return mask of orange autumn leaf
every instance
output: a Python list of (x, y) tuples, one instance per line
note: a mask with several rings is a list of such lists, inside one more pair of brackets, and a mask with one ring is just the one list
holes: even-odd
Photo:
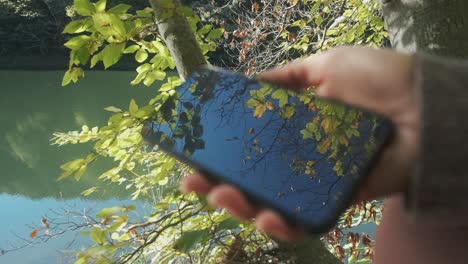
[(37, 238), (38, 230), (39, 229), (34, 229), (30, 234), (30, 236), (33, 240), (36, 236)]
[(137, 235), (137, 231), (135, 229), (131, 229), (126, 232), (132, 236), (132, 237), (136, 237)]

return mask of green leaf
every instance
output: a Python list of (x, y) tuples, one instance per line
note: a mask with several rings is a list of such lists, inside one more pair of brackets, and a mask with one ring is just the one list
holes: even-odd
[(257, 100), (253, 98), (249, 99), (245, 104), (248, 108), (254, 108), (261, 103)]
[(65, 86), (71, 83), (72, 79), (72, 77), (70, 71), (67, 71), (64, 75), (62, 82), (62, 84), (60, 85)]
[(67, 33), (72, 34), (81, 33), (85, 31), (92, 26), (92, 20), (88, 18), (84, 19), (82, 19), (73, 21), (68, 24), (67, 25), (63, 31), (62, 33)]
[(119, 206), (107, 208), (102, 209), (96, 216), (96, 217), (101, 218), (106, 218), (111, 217), (119, 213), (127, 212), (135, 210), (136, 207), (133, 205), (129, 205), (131, 206)]
[(80, 35), (72, 38), (63, 45), (72, 50), (77, 50), (84, 46), (88, 44), (91, 38), (88, 36), (84, 35)]
[(96, 243), (100, 245), (104, 244), (106, 241), (106, 232), (103, 230), (97, 227), (91, 227), (90, 232), (90, 238)]
[(219, 28), (211, 30), (209, 34), (206, 36), (205, 40), (209, 41), (213, 39), (219, 39), (224, 33), (224, 29), (222, 28)]
[(139, 49), (135, 56), (136, 61), (140, 63), (142, 63), (148, 58), (148, 54), (146, 50), (142, 48), (140, 49)]
[(124, 4), (119, 4), (111, 8), (106, 12), (114, 14), (119, 15), (126, 13), (131, 7), (130, 5)]
[(322, 24), (323, 20), (322, 15), (321, 17), (320, 13), (317, 13), (317, 15), (314, 20), (315, 24), (318, 26), (320, 26)]
[(86, 256), (79, 256), (74, 263), (75, 264), (88, 264), (89, 260), (90, 257)]
[(125, 54), (127, 54), (134, 53), (140, 49), (140, 46), (138, 45), (132, 45), (128, 47), (122, 52)]
[(151, 84), (153, 84), (155, 80), (162, 80), (165, 78), (166, 74), (164, 71), (156, 70), (154, 70), (147, 74), (147, 75), (144, 81), (144, 84), (147, 86), (151, 86)]
[(95, 192), (97, 189), (97, 187), (92, 187), (88, 189), (82, 192), (81, 191), (81, 195), (86, 196), (88, 196)]
[(148, 71), (152, 70), (152, 65), (148, 63), (146, 63), (141, 65), (135, 70), (139, 73), (146, 72), (150, 72)]
[(94, 263), (95, 264), (109, 264), (114, 263), (112, 262), (107, 258), (103, 256), (99, 256)]
[(77, 51), (76, 52), (76, 59), (78, 62), (78, 64), (85, 65), (87, 64), (91, 55), (89, 51), (88, 47), (84, 46)]
[(280, 100), (279, 101), (279, 107), (284, 107), (288, 102), (288, 95), (286, 90), (282, 89), (278, 89), (270, 96), (274, 99)]
[(121, 109), (113, 106), (110, 106), (105, 108), (103, 109), (110, 112), (118, 113), (123, 112)]
[(174, 70), (176, 66), (173, 58), (172, 57), (168, 57), (167, 60), (169, 67), (171, 70)]
[(163, 186), (167, 184), (169, 179), (170, 178), (166, 177), (165, 178), (159, 181), (158, 180), (158, 185)]
[(217, 46), (214, 42), (210, 42), (210, 44), (209, 42), (207, 46), (206, 44), (207, 50), (208, 51), (215, 51), (217, 47)]
[(280, 114), (282, 118), (287, 119), (291, 118), (294, 115), (295, 111), (294, 107), (290, 106), (287, 106), (282, 109), (281, 108)]
[(218, 225), (218, 229), (223, 230), (230, 230), (238, 228), (240, 224), (238, 221), (233, 218), (229, 217), (229, 218), (224, 220)]
[(96, 12), (104, 12), (106, 8), (107, 0), (99, 0), (95, 5)]
[(124, 43), (117, 43), (119, 44), (111, 43), (113, 44), (109, 44), (103, 49), (102, 54), (102, 58), (104, 65), (105, 69), (106, 69), (115, 64), (119, 61), (122, 55), (122, 52), (126, 44)]
[(84, 77), (84, 71), (80, 68), (76, 68), (76, 67), (67, 71), (64, 76), (62, 82), (62, 86), (65, 86), (69, 84), (69, 83), (73, 81), (75, 84), (80, 78)]
[(191, 231), (183, 233), (181, 237), (176, 241), (174, 245), (174, 249), (180, 252), (186, 253), (190, 251), (192, 249), (204, 238), (209, 235), (209, 230), (207, 229), (202, 229), (204, 230)]
[(153, 114), (155, 111), (154, 107), (152, 105), (148, 105), (141, 108), (136, 112), (134, 116), (137, 118), (145, 118)]
[(127, 233), (125, 233), (119, 236), (119, 234), (117, 233), (112, 233), (111, 238), (114, 240), (121, 242), (127, 241), (131, 239), (131, 236)]
[(156, 49), (157, 49), (160, 54), (166, 55), (167, 51), (166, 53), (166, 47), (159, 41), (155, 41), (151, 42)]
[(184, 6), (178, 6), (176, 10), (176, 13), (180, 15), (180, 16), (189, 17), (194, 15), (194, 14), (191, 8)]
[(113, 232), (117, 231), (118, 232), (122, 230), (126, 225), (128, 222), (128, 215), (123, 215), (119, 216), (115, 219), (113, 224), (109, 227), (107, 229), (108, 231)]
[(100, 61), (102, 61), (102, 52), (101, 52), (97, 54), (96, 54), (92, 57), (90, 67), (92, 68)]
[(159, 89), (160, 92), (165, 92), (169, 91), (174, 90), (175, 87), (180, 85), (181, 83), (181, 81), (179, 77), (178, 77), (173, 76), (168, 78), (167, 82), (162, 85), (161, 86)]
[(148, 7), (143, 10), (137, 10), (136, 12), (137, 16), (147, 18), (149, 18), (153, 16), (151, 15), (153, 12), (152, 8), (148, 8)]
[(139, 73), (135, 79), (131, 82), (131, 85), (136, 85), (140, 83), (146, 76), (149, 71), (144, 71), (140, 73)]
[(76, 159), (63, 164), (59, 167), (63, 170), (77, 170), (78, 168), (79, 167), (85, 163), (85, 160), (83, 159)]
[(371, 264), (372, 262), (370, 259), (366, 258), (365, 259), (361, 259), (354, 262), (356, 264)]
[(79, 15), (86, 16), (90, 16), (96, 12), (94, 5), (88, 0), (74, 0), (74, 6), (76, 11)]
[(165, 8), (174, 8), (175, 6), (174, 1), (172, 0), (158, 0), (157, 2), (156, 0), (158, 7)]
[(333, 168), (334, 171), (336, 172), (337, 176), (343, 176), (343, 172), (342, 163), (339, 159), (335, 164), (335, 166)]
[(113, 14), (103, 13), (97, 13), (93, 15), (93, 20), (97, 31), (107, 38), (112, 37), (122, 40), (124, 40), (126, 36), (126, 30), (124, 24), (117, 15)]
[(87, 165), (85, 164), (81, 166), (80, 166), (78, 170), (74, 173), (74, 177), (76, 181), (79, 181), (83, 175), (87, 168)]
[(205, 35), (206, 34), (211, 30), (212, 26), (213, 25), (209, 24), (204, 26), (196, 32), (198, 33), (197, 34), (201, 35)]
[(130, 114), (134, 115), (138, 110), (139, 109), (137, 104), (134, 99), (131, 99), (129, 106), (129, 110)]
[(269, 84), (263, 83), (262, 84), (262, 88), (257, 91), (257, 94), (262, 100), (265, 99), (265, 96), (271, 93), (272, 89), (272, 88)]

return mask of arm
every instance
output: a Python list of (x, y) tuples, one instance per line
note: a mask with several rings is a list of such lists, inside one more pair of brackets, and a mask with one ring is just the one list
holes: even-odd
[(422, 120), (420, 134), (419, 162), (411, 181), (406, 201), (408, 209), (416, 216), (428, 216), (435, 219), (449, 217), (453, 219), (454, 214), (458, 215), (463, 214), (468, 215), (468, 174), (466, 166), (468, 159), (468, 63), (451, 60), (445, 60), (438, 57), (419, 55), (416, 58), (416, 80), (415, 85), (418, 90), (421, 103), (421, 116)]
[[(409, 209), (416, 215), (424, 212), (436, 214), (441, 208), (449, 204), (454, 211), (463, 207), (468, 212), (468, 203), (465, 194), (468, 190), (468, 181), (460, 182), (466, 179), (463, 174), (464, 160), (468, 150), (462, 143), (463, 137), (468, 128), (468, 123), (452, 120), (461, 120), (468, 111), (467, 97), (462, 96), (467, 90), (462, 89), (464, 81), (468, 81), (468, 76), (464, 76), (462, 64), (444, 62), (422, 55), (403, 55), (390, 50), (345, 47), (319, 54), (307, 59), (289, 64), (283, 67), (271, 70), (261, 75), (261, 79), (287, 87), (302, 89), (314, 86), (318, 96), (339, 101), (383, 114), (395, 123), (397, 129), (394, 139), (384, 152), (363, 186), (357, 200), (369, 200), (401, 193), (409, 194), (406, 199)], [(239, 191), (230, 186), (214, 186), (199, 176), (186, 177), (183, 184), (185, 190), (207, 194), (212, 204), (226, 208), (237, 217), (246, 219), (254, 217), (259, 228), (282, 239), (294, 239), (300, 237), (300, 230), (293, 229), (274, 212), (251, 206)]]

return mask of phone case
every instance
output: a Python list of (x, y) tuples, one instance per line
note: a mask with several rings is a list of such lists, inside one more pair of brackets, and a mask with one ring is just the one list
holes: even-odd
[[(300, 226), (312, 234), (323, 234), (333, 227), (344, 210), (351, 204), (353, 197), (385, 147), (392, 138), (393, 126), (389, 120), (377, 114), (337, 102), (319, 99), (311, 94), (303, 94), (279, 88), (241, 75), (217, 68), (204, 66), (195, 72), (172, 94), (178, 113), (163, 117), (161, 113), (145, 124), (142, 133), (145, 140), (152, 146), (157, 145), (164, 151), (196, 169), (213, 181), (230, 183), (240, 189), (252, 203), (275, 210), (283, 216), (290, 224)], [(164, 103), (158, 103), (154, 104), (163, 112)]]

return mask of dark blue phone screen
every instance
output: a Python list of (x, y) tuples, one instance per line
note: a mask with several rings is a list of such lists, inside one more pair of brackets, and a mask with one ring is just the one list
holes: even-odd
[(177, 112), (171, 113), (178, 120), (167, 123), (164, 116), (155, 117), (153, 121), (146, 124), (143, 134), (146, 140), (179, 157), (187, 157), (188, 162), (218, 179), (236, 185), (254, 200), (279, 211), (286, 217), (312, 229), (320, 229), (337, 218), (349, 201), (362, 177), (366, 175), (372, 162), (390, 134), (391, 126), (388, 122), (370, 113), (340, 104), (317, 99), (311, 93), (304, 94), (277, 88), (242, 76), (223, 71), (206, 68), (196, 72), (181, 85), (172, 96), (176, 99)]

